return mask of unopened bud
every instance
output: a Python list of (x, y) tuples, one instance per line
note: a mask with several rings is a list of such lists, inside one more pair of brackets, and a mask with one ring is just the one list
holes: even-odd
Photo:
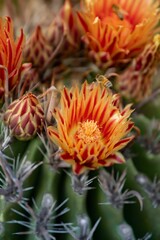
[(26, 45), (24, 52), (24, 57), (27, 62), (31, 62), (33, 65), (34, 66), (40, 68), (38, 67), (43, 67), (48, 60), (52, 52), (52, 48), (49, 44), (44, 35), (42, 32), (40, 25), (39, 27), (38, 25), (29, 39)]
[(29, 140), (33, 138), (37, 133), (42, 131), (44, 124), (44, 113), (39, 101), (35, 95), (31, 93), (29, 93), (11, 103), (4, 115), (4, 121), (11, 131), (12, 135), (16, 137), (17, 139), (22, 140)]

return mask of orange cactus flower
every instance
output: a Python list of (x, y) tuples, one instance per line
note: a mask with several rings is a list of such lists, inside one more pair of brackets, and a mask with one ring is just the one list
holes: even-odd
[(160, 16), (158, 9), (158, 2), (151, 0), (83, 0), (82, 7), (82, 11), (78, 11), (78, 15), (81, 25), (83, 29), (84, 33), (83, 39), (89, 49), (90, 56), (95, 60), (98, 66), (104, 68), (122, 63), (123, 65), (128, 62), (132, 58), (138, 55), (143, 49), (146, 44), (150, 41), (152, 37), (159, 20)]
[(54, 116), (57, 122), (57, 127), (49, 126), (47, 129), (49, 138), (57, 145), (61, 148), (60, 157), (73, 166), (73, 170), (76, 174), (80, 174), (86, 169), (96, 169), (102, 166), (109, 166), (115, 163), (120, 163), (124, 162), (124, 158), (118, 151), (124, 147), (133, 139), (134, 135), (126, 136), (131, 130), (134, 124), (129, 118), (132, 111), (129, 104), (123, 109), (121, 109), (119, 101), (119, 95), (116, 94), (112, 95), (111, 91), (107, 88), (102, 88), (101, 84), (94, 83), (90, 86), (86, 81), (82, 86), (81, 90), (76, 86), (69, 90), (65, 88), (62, 90), (61, 101), (61, 109), (57, 108), (55, 109)]
[[(20, 74), (22, 70), (22, 53), (24, 45), (24, 35), (22, 30), (21, 29), (20, 36), (15, 40), (14, 38), (13, 25), (11, 20), (8, 16), (4, 19), (0, 18), (0, 98), (1, 102), (4, 96), (5, 88), (6, 84), (7, 85), (8, 91), (12, 91), (17, 85), (20, 79)], [(7, 74), (9, 76), (6, 76), (6, 72)]]
[(150, 95), (152, 91), (153, 80), (154, 76), (157, 71), (157, 65), (159, 64), (160, 56), (160, 35), (156, 34), (152, 41), (148, 44), (146, 46), (143, 51), (137, 58), (133, 59), (133, 60), (130, 66), (121, 74), (119, 76), (117, 80), (117, 86), (122, 95), (124, 95), (126, 98), (133, 99), (138, 102), (142, 100)]

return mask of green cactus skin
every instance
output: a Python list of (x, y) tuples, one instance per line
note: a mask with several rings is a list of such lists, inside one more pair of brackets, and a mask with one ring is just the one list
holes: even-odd
[[(54, 201), (56, 201), (58, 197), (58, 188), (57, 190), (59, 179), (60, 181), (60, 176), (59, 172), (54, 171), (56, 170), (51, 169), (50, 165), (44, 163), (42, 169), (41, 175), (39, 175), (39, 184), (37, 184), (36, 189), (35, 199), (34, 200), (36, 204), (38, 207), (39, 208), (44, 195), (47, 194), (51, 194), (51, 197), (52, 195)], [(31, 234), (27, 237), (27, 240), (35, 240), (35, 233)], [(33, 211), (37, 212), (37, 210), (33, 205)], [(32, 218), (30, 222), (34, 224), (34, 220)]]
[[(24, 156), (27, 155), (27, 160), (31, 162), (32, 163), (37, 163), (43, 160), (43, 155), (39, 148), (40, 146), (42, 151), (43, 149), (43, 145), (39, 138), (38, 137), (30, 141), (28, 145), (27, 143), (28, 148), (24, 153), (24, 148), (22, 147), (26, 144), (23, 142), (21, 142), (17, 140), (16, 139), (14, 144), (13, 153), (15, 150), (17, 154), (19, 151), (19, 154)], [(19, 215), (12, 211), (12, 209), (16, 209), (18, 211), (23, 212), (21, 207), (16, 203), (6, 203), (6, 206), (3, 211), (3, 221), (18, 220), (23, 220), (23, 218), (19, 216)], [(40, 172), (41, 170), (39, 166), (26, 180), (24, 186), (24, 188), (31, 187), (33, 187), (33, 189), (29, 191), (24, 192), (24, 197), (29, 199), (33, 197), (34, 195), (34, 185), (35, 187), (38, 181), (38, 176), (40, 176)], [(8, 239), (17, 240), (22, 238), (22, 236), (13, 235), (13, 233), (20, 232), (21, 232), (23, 228), (22, 226), (18, 226), (18, 224), (5, 224), (5, 230), (3, 234), (3, 236), (4, 240), (10, 240)]]
[[(14, 138), (13, 138), (11, 142), (12, 143), (8, 145), (3, 151), (3, 153), (7, 156), (12, 158), (15, 157), (15, 159), (18, 157), (22, 158), (26, 152), (26, 150), (28, 147), (30, 143), (30, 141), (20, 141)], [(14, 153), (14, 157), (13, 155)]]
[(140, 110), (140, 112), (144, 114), (144, 115), (150, 119), (157, 118), (155, 119), (160, 119), (160, 113), (159, 108), (160, 98), (158, 97), (153, 100), (144, 105)]
[[(67, 204), (66, 206), (69, 208), (69, 212), (63, 216), (62, 220), (65, 224), (65, 222), (72, 223), (74, 228), (75, 227), (77, 226), (77, 217), (81, 215), (84, 215), (88, 216), (86, 205), (86, 193), (85, 191), (83, 195), (80, 195), (73, 190), (71, 183), (71, 175), (70, 177), (67, 173), (63, 173), (62, 175), (61, 182), (61, 187), (62, 191), (60, 191), (60, 202), (65, 201), (63, 200), (68, 199)], [(61, 240), (65, 239), (66, 240), (73, 240), (73, 236), (72, 238), (69, 234), (63, 234), (62, 236), (58, 236), (57, 239)]]
[[(126, 164), (118, 165), (114, 165), (113, 168), (116, 172), (122, 173), (124, 169), (127, 169), (127, 176), (124, 190), (126, 189), (135, 190), (141, 194), (144, 198), (143, 210), (141, 212), (139, 204), (135, 199), (136, 204), (125, 204), (123, 209), (117, 209), (111, 205), (104, 205), (98, 204), (106, 202), (106, 197), (98, 184), (98, 180), (94, 180), (93, 188), (81, 196), (74, 192), (71, 185), (71, 178), (67, 173), (62, 170), (55, 172), (50, 165), (44, 162), (41, 166), (37, 168), (25, 182), (24, 187), (33, 187), (33, 190), (26, 192), (25, 195), (29, 200), (29, 204), (33, 207), (32, 203), (32, 199), (34, 199), (37, 205), (40, 206), (44, 193), (50, 193), (53, 197), (56, 200), (58, 205), (68, 198), (68, 202), (66, 204), (70, 211), (56, 221), (58, 222), (71, 223), (75, 226), (77, 226), (77, 216), (81, 214), (85, 214), (90, 217), (91, 223), (92, 226), (99, 218), (102, 218), (94, 234), (93, 240), (104, 240), (108, 239), (115, 240), (126, 240), (125, 236), (120, 231), (119, 226), (122, 224), (127, 224), (133, 228), (134, 234), (131, 229), (132, 240), (135, 240), (144, 236), (148, 232), (152, 234), (151, 240), (160, 240), (160, 230), (159, 226), (160, 218), (160, 212), (159, 208), (154, 208), (148, 196), (140, 185), (136, 182), (135, 177), (139, 172), (142, 172), (152, 179), (156, 175), (159, 179), (160, 175), (160, 156), (158, 155), (149, 154), (144, 147), (135, 142), (131, 148), (132, 152), (134, 153), (133, 160), (127, 160)], [(33, 163), (38, 163), (44, 160), (45, 147), (38, 136), (32, 140), (26, 142), (15, 140), (11, 145), (15, 157), (20, 156), (22, 158), (27, 154), (27, 159)], [(10, 209), (13, 208), (21, 212), (23, 212), (21, 208), (15, 203), (7, 204), (1, 198), (1, 221), (16, 220), (24, 221), (23, 217), (19, 216)], [(5, 224), (5, 230), (1, 236), (3, 240), (20, 240), (22, 236), (13, 235), (13, 232), (21, 232), (24, 228), (16, 224)], [(137, 117), (136, 118), (136, 124), (140, 129), (143, 136), (145, 134), (150, 123), (149, 119), (142, 115)], [(56, 239), (61, 240), (73, 240), (73, 237), (68, 234), (55, 234)], [(23, 235), (23, 240), (34, 240), (36, 239), (34, 234)], [(9, 148), (4, 152), (11, 157), (12, 153)], [(90, 177), (97, 175), (97, 171), (91, 173)], [(31, 224), (34, 219), (30, 219)], [(24, 229), (25, 232), (28, 229)]]
[[(89, 191), (88, 194), (88, 200), (87, 198), (88, 205), (88, 209), (90, 217), (94, 223), (101, 216), (101, 220), (98, 226), (93, 239), (95, 240), (99, 239), (104, 240), (108, 239), (117, 240), (124, 240), (126, 239), (120, 231), (119, 226), (122, 224), (127, 224), (126, 220), (124, 218), (123, 213), (123, 209), (118, 209), (110, 204), (109, 205), (105, 204), (100, 204), (102, 203), (106, 203), (106, 197), (97, 182), (94, 186), (94, 189)], [(135, 238), (133, 234), (131, 239), (135, 240)]]
[(139, 171), (145, 174), (150, 178), (153, 180), (155, 176), (159, 178), (160, 176), (160, 154), (155, 155), (147, 152), (146, 149), (135, 143), (132, 147), (132, 149), (135, 154), (132, 159), (138, 171)]
[[(153, 180), (153, 179), (155, 176), (159, 178), (160, 176), (160, 154), (158, 153), (156, 154), (149, 152), (149, 150), (145, 148), (145, 146), (139, 142), (134, 141), (134, 142), (131, 148), (131, 153), (132, 151), (133, 155), (132, 159), (138, 171), (139, 171), (145, 174), (150, 178)], [(147, 133), (151, 127), (151, 121), (146, 116), (142, 115), (136, 115), (134, 119), (135, 125), (139, 128), (141, 132), (141, 136), (146, 136), (147, 138)], [(154, 138), (153, 141), (155, 140)]]
[[(29, 145), (26, 151), (27, 159), (29, 161), (32, 163), (38, 163), (42, 162), (43, 165), (43, 161), (45, 150), (44, 146), (39, 137), (37, 137), (32, 140), (31, 140)], [(40, 178), (39, 177), (41, 176), (42, 166), (40, 166), (31, 174), (32, 175), (28, 177), (25, 182), (24, 187), (33, 187), (33, 190), (31, 190), (28, 192), (26, 192), (25, 197), (29, 197), (28, 198), (32, 196), (33, 199), (34, 197), (36, 186), (39, 186), (39, 182)]]
[(136, 115), (138, 114), (134, 115), (133, 120), (135, 124), (135, 126), (137, 126), (140, 130), (140, 134), (144, 135), (146, 132), (150, 123), (150, 119), (148, 119), (145, 115), (141, 114)]
[(135, 204), (129, 204), (124, 206), (124, 215), (126, 219), (132, 227), (134, 231), (137, 238), (141, 238), (148, 232), (152, 234), (152, 240), (159, 240), (160, 238), (160, 230), (159, 226), (160, 218), (160, 209), (158, 208), (154, 208), (150, 200), (147, 195), (143, 189), (137, 182), (135, 178), (138, 173), (138, 172), (133, 163), (132, 160), (127, 160), (126, 164), (119, 165), (115, 165), (114, 168), (116, 171), (123, 172), (124, 169), (127, 169), (127, 176), (126, 181), (125, 188), (133, 189), (139, 192), (144, 199), (143, 202), (143, 209), (144, 210), (140, 211), (140, 207), (138, 202), (135, 199)]
[(52, 195), (55, 201), (57, 200), (58, 191), (57, 186), (58, 188), (58, 183), (60, 179), (60, 173), (53, 170), (49, 164), (45, 163), (44, 163), (42, 167), (42, 171), (40, 175), (39, 176), (39, 182), (36, 187), (35, 192), (36, 192), (35, 197), (35, 201), (38, 206), (41, 204), (42, 199), (44, 195), (45, 194), (47, 193)]

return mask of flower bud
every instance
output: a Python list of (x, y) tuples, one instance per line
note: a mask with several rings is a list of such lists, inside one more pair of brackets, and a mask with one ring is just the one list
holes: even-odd
[(40, 103), (35, 95), (31, 93), (29, 93), (11, 103), (8, 108), (4, 115), (4, 120), (5, 124), (9, 127), (13, 136), (20, 140), (29, 140), (33, 138), (36, 134), (37, 133), (42, 131), (44, 123), (44, 115), (43, 110), (40, 104)]
[(31, 62), (35, 68), (36, 67), (40, 68), (43, 67), (45, 65), (49, 58), (52, 53), (52, 48), (49, 44), (44, 35), (40, 26), (37, 26), (30, 38), (29, 38), (24, 50), (24, 57), (27, 62)]

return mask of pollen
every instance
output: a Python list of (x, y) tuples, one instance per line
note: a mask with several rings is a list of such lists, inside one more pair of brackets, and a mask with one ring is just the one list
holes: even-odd
[(100, 130), (97, 124), (98, 123), (93, 120), (88, 120), (84, 122), (80, 122), (78, 128), (77, 132), (76, 133), (76, 137), (78, 140), (82, 140), (83, 142), (89, 144), (87, 143), (92, 143), (97, 141), (101, 139), (102, 135)]

